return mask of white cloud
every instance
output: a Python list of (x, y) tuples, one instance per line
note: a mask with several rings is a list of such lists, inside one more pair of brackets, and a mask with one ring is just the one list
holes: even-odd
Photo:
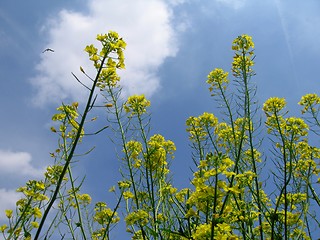
[(34, 177), (38, 177), (42, 175), (44, 171), (44, 169), (40, 169), (36, 168), (31, 165), (31, 160), (32, 158), (30, 154), (26, 152), (11, 152), (13, 151), (0, 150), (0, 172), (1, 176), (13, 176), (14, 178), (26, 176)]
[[(37, 91), (36, 95), (34, 99), (36, 104), (41, 105), (51, 102), (60, 102), (68, 97), (74, 100), (80, 100), (86, 96), (84, 88), (72, 78), (70, 72), (75, 72), (79, 78), (81, 76), (78, 66), (82, 66), (88, 73), (92, 68), (91, 64), (87, 59), (87, 55), (83, 50), (86, 45), (93, 43), (98, 43), (94, 40), (97, 33), (105, 33), (110, 30), (117, 31), (128, 44), (125, 52), (126, 62), (126, 70), (121, 73), (124, 89), (128, 94), (139, 93), (143, 93), (151, 97), (160, 86), (160, 80), (157, 75), (157, 70), (167, 57), (174, 56), (178, 49), (176, 38), (176, 33), (171, 21), (173, 16), (170, 5), (161, 0), (124, 0), (120, 3), (116, 0), (104, 1), (106, 0), (90, 0), (88, 6), (88, 10), (86, 14), (72, 11), (62, 10), (56, 18), (49, 21), (44, 27), (45, 32), (47, 33), (49, 38), (46, 46), (55, 50), (55, 53), (47, 52), (41, 55), (41, 59), (37, 67), (37, 75), (32, 79), (32, 83), (35, 87)], [(90, 81), (81, 78), (86, 84)], [(178, 1), (174, 4), (182, 3), (182, 1)]]
[(16, 192), (15, 190), (9, 190), (1, 188), (0, 189), (0, 222), (8, 220), (7, 219), (4, 213), (4, 212), (6, 209), (10, 209), (14, 210), (16, 201), (20, 199), (21, 195), (20, 197), (21, 194)]
[[(0, 169), (1, 183), (8, 187), (8, 185), (20, 185), (16, 183), (27, 180), (25, 178), (38, 178), (42, 176), (44, 172), (44, 169), (37, 168), (31, 165), (32, 156), (27, 152), (16, 152), (5, 150), (0, 150)], [(0, 188), (0, 226), (3, 221), (7, 221), (3, 210), (10, 209), (15, 209), (15, 204), (17, 200), (21, 197), (21, 193), (16, 192), (15, 189)]]

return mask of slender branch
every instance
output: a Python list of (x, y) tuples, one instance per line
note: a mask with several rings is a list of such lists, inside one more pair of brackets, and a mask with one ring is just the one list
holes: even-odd
[(107, 57), (108, 53), (107, 53), (102, 60), (95, 79), (92, 85), (90, 92), (84, 112), (76, 134), (75, 138), (63, 169), (58, 180), (57, 185), (53, 194), (44, 213), (35, 236), (34, 240), (38, 239), (42, 230), (43, 226), (50, 211), (56, 199), (62, 183), (64, 176), (66, 173), (72, 159), (78, 143), (80, 139), (82, 130), (83, 129), (86, 118), (86, 117), (91, 106), (92, 100), (94, 93), (99, 77), (104, 65), (104, 63)]

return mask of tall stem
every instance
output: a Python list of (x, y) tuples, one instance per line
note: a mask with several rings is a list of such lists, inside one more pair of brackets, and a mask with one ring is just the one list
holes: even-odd
[(75, 137), (68, 156), (62, 171), (60, 175), (54, 192), (52, 196), (44, 213), (35, 236), (34, 240), (38, 239), (42, 230), (43, 226), (52, 207), (56, 199), (58, 194), (64, 177), (69, 167), (70, 163), (72, 159), (81, 135), (87, 115), (92, 106), (91, 107), (92, 103), (93, 97), (98, 80), (108, 54), (110, 53), (107, 50), (107, 54), (103, 57), (102, 61), (92, 85), (86, 105)]

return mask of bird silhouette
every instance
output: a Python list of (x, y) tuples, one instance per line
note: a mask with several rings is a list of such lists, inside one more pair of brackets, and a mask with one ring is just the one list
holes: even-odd
[(47, 51), (54, 52), (54, 50), (50, 48), (45, 49), (42, 53), (49, 52)]

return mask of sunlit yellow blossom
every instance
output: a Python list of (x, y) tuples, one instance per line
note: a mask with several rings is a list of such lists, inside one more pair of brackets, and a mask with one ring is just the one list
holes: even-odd
[(202, 224), (198, 226), (197, 226), (196, 230), (192, 235), (193, 239), (204, 240), (206, 240), (210, 238), (211, 234), (211, 224)]
[(100, 223), (98, 224), (104, 225), (102, 224), (116, 223), (120, 220), (116, 212), (115, 212), (109, 208), (108, 208), (106, 204), (102, 202), (97, 202), (94, 209), (95, 210), (95, 214), (93, 218), (94, 221)]
[(7, 210), (5, 210), (5, 214), (7, 218), (11, 218), (13, 213), (13, 210), (9, 209)]
[(192, 208), (188, 209), (188, 210), (185, 215), (185, 218), (197, 217), (198, 216), (196, 212), (193, 208)]
[(126, 200), (134, 197), (134, 194), (130, 191), (125, 191), (123, 194), (124, 199), (126, 199)]
[(242, 35), (238, 37), (233, 41), (232, 49), (236, 51), (234, 58), (233, 57), (232, 69), (233, 75), (238, 78), (242, 78), (247, 80), (247, 78), (255, 74), (254, 73), (254, 72), (252, 68), (250, 68), (254, 65), (253, 58), (254, 52), (253, 47), (254, 49), (254, 44), (251, 37), (247, 35)]
[(284, 98), (272, 97), (273, 98), (269, 98), (263, 105), (263, 110), (267, 115), (274, 114), (279, 112), (286, 106), (286, 102)]
[(149, 214), (145, 211), (140, 209), (134, 212), (129, 213), (125, 219), (127, 226), (131, 226), (137, 224), (139, 224), (143, 226), (147, 224), (149, 221)]
[(253, 69), (251, 68), (254, 64), (254, 63), (250, 56), (246, 56), (238, 55), (236, 54), (233, 59), (232, 68), (233, 75), (236, 77), (250, 76), (254, 74)]
[(176, 192), (176, 199), (181, 202), (183, 202), (186, 196), (187, 197), (191, 191), (189, 188), (183, 188), (185, 189), (181, 189), (177, 194)]
[[(116, 71), (117, 69), (121, 69), (125, 68), (123, 50), (125, 49), (126, 45), (123, 39), (119, 37), (118, 33), (111, 31), (107, 34), (98, 34), (96, 39), (101, 42), (102, 46), (100, 51), (94, 46), (92, 44), (87, 46), (84, 50), (89, 54), (89, 58), (93, 63), (95, 68), (100, 71), (97, 86), (101, 89), (117, 87), (120, 79)], [(82, 68), (80, 70), (84, 72)]]
[(233, 187), (226, 188), (229, 189), (227, 190), (233, 193), (238, 194), (240, 193), (240, 191), (238, 187), (235, 186)]
[(0, 226), (0, 232), (2, 232), (2, 233), (9, 227), (5, 224), (4, 224)]
[(201, 141), (205, 140), (207, 135), (208, 135), (212, 128), (216, 127), (218, 123), (218, 118), (213, 115), (212, 113), (204, 112), (203, 114), (197, 117), (189, 117), (186, 121), (187, 128), (187, 132), (189, 132), (190, 136), (189, 138), (194, 141)]
[(126, 189), (130, 187), (132, 185), (127, 181), (119, 181), (118, 184), (119, 188), (122, 189)]
[(174, 187), (170, 184), (166, 184), (166, 186), (162, 187), (161, 192), (161, 193), (165, 195), (169, 194), (172, 195), (176, 193), (177, 192), (177, 188)]
[[(165, 140), (163, 136), (159, 134), (156, 134), (151, 137), (150, 138), (147, 143), (148, 145), (148, 152), (144, 154), (145, 164), (149, 169), (154, 170), (161, 170), (168, 164), (167, 160), (167, 156), (172, 158), (174, 157), (173, 153), (175, 152), (176, 148), (173, 142), (169, 140)], [(163, 170), (161, 174), (164, 174)]]
[(108, 67), (101, 70), (98, 80), (97, 85), (100, 89), (104, 89), (108, 87), (115, 87), (117, 86), (119, 81), (120, 81), (120, 78), (117, 73), (115, 68), (113, 67)]
[(301, 99), (298, 104), (302, 106), (304, 106), (303, 112), (301, 113), (305, 113), (305, 112), (310, 110), (314, 112), (318, 110), (319, 110), (320, 105), (316, 110), (315, 106), (318, 104), (320, 104), (320, 96), (319, 96), (316, 94), (307, 94), (303, 96), (302, 95)]
[(252, 37), (245, 34), (240, 36), (239, 36), (233, 41), (232, 46), (232, 50), (239, 51), (243, 50), (248, 51), (252, 48), (254, 48), (254, 42), (252, 41)]
[(208, 77), (206, 82), (210, 85), (209, 90), (211, 92), (215, 89), (225, 90), (226, 89), (226, 85), (229, 83), (228, 76), (228, 72), (225, 72), (223, 69), (217, 68), (215, 69), (209, 73)]
[(305, 123), (303, 119), (294, 117), (290, 117), (286, 119), (285, 124), (284, 123), (280, 126), (287, 132), (290, 133), (291, 137), (293, 135), (299, 135), (304, 136), (308, 134), (308, 130), (309, 128), (307, 124)]
[(35, 207), (33, 211), (35, 212), (33, 213), (36, 218), (41, 218), (42, 217), (42, 213), (40, 209), (37, 207)]
[(90, 195), (88, 194), (80, 194), (79, 193), (78, 198), (81, 202), (81, 204), (87, 205), (91, 203), (91, 199), (92, 200)]
[(85, 51), (89, 54), (90, 57), (97, 54), (98, 51), (97, 47), (96, 49), (92, 43), (91, 45), (89, 45), (85, 47)]
[(31, 222), (32, 227), (34, 228), (38, 228), (39, 227), (39, 223), (37, 222), (33, 222), (35, 221)]
[(141, 143), (137, 141), (132, 140), (128, 142), (127, 142), (125, 146), (127, 146), (125, 147), (127, 148), (122, 151), (127, 151), (128, 156), (133, 159), (137, 159), (142, 152), (143, 148)]
[(257, 162), (261, 162), (262, 161), (261, 158), (261, 154), (258, 150), (254, 148), (255, 149), (249, 149), (244, 152), (244, 160), (250, 161), (253, 160)]
[(132, 95), (134, 96), (130, 96), (124, 106), (124, 108), (127, 113), (131, 113), (131, 117), (133, 115), (141, 115), (146, 112), (146, 108), (150, 106), (150, 101), (146, 99), (144, 95)]

